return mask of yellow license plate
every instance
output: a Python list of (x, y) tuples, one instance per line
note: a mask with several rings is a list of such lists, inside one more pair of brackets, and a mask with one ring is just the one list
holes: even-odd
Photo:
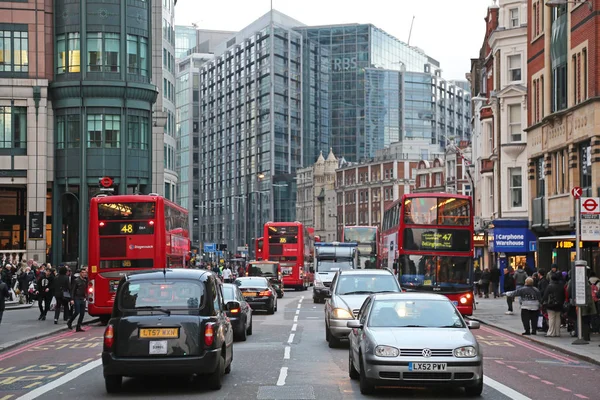
[(141, 338), (179, 338), (179, 328), (154, 328), (150, 329), (145, 327), (144, 329), (140, 329), (139, 336)]
[(257, 296), (257, 293), (255, 292), (244, 292), (243, 295), (245, 297), (253, 297)]

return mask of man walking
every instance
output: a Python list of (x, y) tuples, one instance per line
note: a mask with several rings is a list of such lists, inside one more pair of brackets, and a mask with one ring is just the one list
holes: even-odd
[(78, 317), (76, 332), (81, 332), (85, 331), (81, 327), (85, 315), (87, 283), (87, 270), (85, 267), (81, 269), (78, 277), (73, 284), (71, 295), (71, 303), (74, 309), (74, 312), (67, 324), (68, 328), (72, 330), (72, 324), (76, 317)]
[(9, 292), (8, 285), (1, 280), (0, 281), (0, 325), (2, 320), (3, 314), (5, 310), (5, 298), (9, 296)]
[(232, 273), (228, 265), (223, 269), (222, 273), (223, 279), (225, 283), (231, 283), (232, 281)]

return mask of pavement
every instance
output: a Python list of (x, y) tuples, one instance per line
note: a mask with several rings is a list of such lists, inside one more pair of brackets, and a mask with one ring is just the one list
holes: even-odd
[[(54, 311), (49, 311), (45, 321), (38, 321), (40, 312), (36, 301), (31, 305), (23, 305), (11, 307), (7, 307), (3, 315), (2, 323), (0, 325), (0, 353), (18, 345), (61, 332), (68, 330), (66, 324), (62, 319), (62, 312), (58, 324), (54, 325)], [(88, 324), (99, 321), (98, 320), (86, 314), (84, 320), (84, 324)]]
[[(478, 298), (477, 307), (471, 319), (477, 320), (486, 325), (494, 327), (507, 332), (519, 335), (524, 331), (520, 316), (520, 310), (518, 300), (513, 303), (514, 315), (506, 315), (507, 307), (506, 297), (499, 298)], [(545, 337), (545, 333), (541, 332), (534, 336), (522, 336), (522, 338), (542, 345), (561, 352), (586, 360), (586, 361), (600, 365), (600, 334), (592, 333), (590, 344), (578, 345), (572, 344), (577, 338), (570, 335), (565, 328), (561, 328), (561, 337)]]

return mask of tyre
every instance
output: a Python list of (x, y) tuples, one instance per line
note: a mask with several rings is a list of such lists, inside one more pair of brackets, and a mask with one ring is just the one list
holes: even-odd
[(328, 330), (329, 336), (329, 348), (336, 348), (340, 346), (340, 340), (336, 337)]
[(465, 391), (467, 396), (472, 397), (477, 397), (481, 396), (483, 389), (483, 379), (482, 379), (474, 386), (465, 387)]
[(231, 372), (233, 360), (233, 350), (232, 352), (232, 356), (228, 366), (225, 368), (224, 373), (226, 374), (230, 374)]
[(245, 322), (236, 336), (236, 340), (241, 341), (246, 341), (247, 339), (247, 331), (245, 327)]
[(326, 324), (325, 326), (325, 339), (328, 343), (331, 339), (330, 334), (330, 332), (328, 328)]
[(267, 312), (269, 315), (273, 315), (275, 311), (275, 306), (274, 301), (268, 309)]
[(252, 321), (252, 315), (250, 318), (250, 323), (246, 331), (246, 332), (248, 336), (252, 335), (253, 328)]
[(109, 322), (111, 316), (109, 315), (103, 315), (99, 317), (101, 325), (105, 326), (108, 324), (108, 320)]
[(207, 381), (206, 380), (208, 387), (212, 390), (220, 390), (222, 386), (222, 382), (225, 371), (224, 372), (225, 366), (224, 368), (225, 361), (223, 355), (218, 358), (218, 362), (214, 372), (208, 376)]
[(350, 379), (355, 380), (359, 379), (360, 375), (358, 371), (355, 368), (353, 364), (352, 354), (352, 350), (350, 347), (349, 354), (349, 375)]
[(105, 386), (107, 393), (111, 394), (113, 393), (117, 393), (120, 391), (122, 384), (122, 376), (114, 375), (109, 375), (104, 377), (105, 381)]
[(274, 307), (274, 311), (277, 311), (278, 309), (278, 303), (276, 298), (274, 301), (275, 305)]
[(365, 395), (369, 395), (373, 393), (375, 389), (375, 386), (368, 382), (365, 371), (362, 359), (362, 356), (359, 355), (360, 359), (361, 358), (359, 362), (360, 366), (359, 381), (359, 385), (361, 394)]
[(313, 300), (314, 304), (318, 304), (321, 303), (320, 299), (316, 298), (318, 297), (313, 297)]

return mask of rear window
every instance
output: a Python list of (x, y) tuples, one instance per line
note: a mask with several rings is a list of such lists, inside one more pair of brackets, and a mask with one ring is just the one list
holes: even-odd
[(119, 292), (119, 310), (126, 312), (145, 312), (155, 310), (167, 310), (173, 313), (184, 311), (186, 314), (190, 311), (199, 312), (203, 315), (202, 311), (210, 307), (205, 307), (206, 303), (206, 297), (204, 287), (200, 282), (184, 280), (176, 281), (144, 281), (126, 282)]
[(137, 202), (133, 203), (98, 203), (98, 220), (146, 220), (155, 218), (155, 209), (156, 203), (152, 202)]
[(264, 278), (260, 278), (256, 277), (258, 278), (250, 278), (236, 279), (235, 284), (241, 287), (264, 287), (268, 286), (268, 281)]
[(252, 276), (256, 276), (273, 277), (277, 276), (277, 265), (268, 263), (256, 263), (254, 264), (250, 264), (248, 273)]
[(390, 275), (366, 275), (362, 274), (358, 275), (354, 275), (350, 274), (346, 275), (343, 274), (339, 276), (336, 288), (336, 294), (342, 295), (359, 294), (365, 294), (385, 292), (400, 292), (399, 286), (394, 276)]

